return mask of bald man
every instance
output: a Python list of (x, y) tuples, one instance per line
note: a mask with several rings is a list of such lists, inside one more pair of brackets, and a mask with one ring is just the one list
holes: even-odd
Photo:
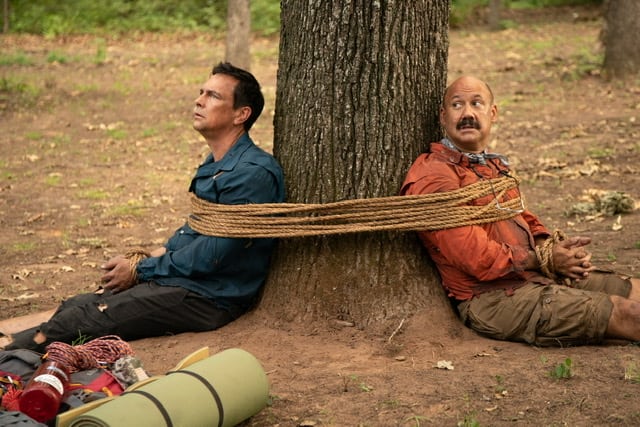
[[(469, 202), (473, 206), (493, 205), (497, 209), (509, 214), (510, 218), (479, 225), (468, 225), (435, 231), (421, 231), (418, 235), (438, 269), (444, 290), (452, 301), (465, 325), (482, 335), (497, 339), (524, 342), (538, 346), (596, 344), (610, 338), (639, 341), (640, 334), (640, 280), (601, 272), (591, 263), (591, 254), (586, 248), (592, 239), (582, 236), (560, 239), (554, 238), (536, 216), (517, 203), (520, 193), (506, 157), (488, 151), (492, 125), (498, 120), (498, 111), (491, 88), (486, 82), (471, 76), (457, 78), (445, 91), (439, 117), (446, 136), (440, 141), (431, 143), (428, 152), (421, 154), (412, 165), (400, 192), (407, 195), (449, 192), (482, 181), (489, 182), (495, 178), (514, 179), (512, 187), (500, 196), (496, 192)], [(540, 247), (544, 247), (550, 254), (553, 271), (549, 270), (541, 257)]]

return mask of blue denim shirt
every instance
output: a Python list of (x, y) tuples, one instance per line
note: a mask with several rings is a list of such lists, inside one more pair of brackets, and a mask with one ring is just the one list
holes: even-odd
[[(276, 243), (276, 239), (227, 238), (201, 235), (185, 223), (165, 244), (167, 251), (163, 256), (144, 259), (138, 265), (137, 270), (140, 281), (153, 281), (161, 285), (182, 287), (214, 300), (219, 307), (229, 310), (235, 316), (249, 308), (266, 278), (271, 254)], [(211, 153), (198, 169), (191, 183), (189, 191), (211, 202), (223, 204), (272, 203), (284, 201), (284, 180), (281, 167), (273, 157), (255, 145), (246, 132), (220, 160), (215, 162)]]

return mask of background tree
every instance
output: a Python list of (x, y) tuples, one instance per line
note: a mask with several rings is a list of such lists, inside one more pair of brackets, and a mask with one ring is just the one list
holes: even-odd
[[(281, 5), (281, 32), (275, 115), (274, 153), (284, 167), (289, 202), (324, 203), (342, 200), (397, 195), (408, 168), (417, 155), (427, 147), (427, 143), (440, 137), (437, 115), (441, 96), (446, 85), (449, 2), (422, 0), (407, 2), (356, 0), (282, 0)], [(438, 307), (437, 312), (452, 317), (452, 311), (441, 309), (446, 299), (438, 284), (433, 270), (413, 233), (387, 232), (281, 240), (260, 308), (284, 320), (337, 319), (353, 322), (357, 326), (388, 327), (422, 308)]]
[(231, 0), (227, 2), (227, 30), (225, 59), (235, 65), (245, 69), (250, 69), (250, 43), (251, 29), (250, 0)]
[(640, 69), (640, 2), (636, 0), (609, 0), (604, 2), (604, 14), (605, 20), (602, 37), (605, 48), (604, 69), (606, 75), (610, 77), (622, 77), (637, 74)]
[(9, 31), (9, 0), (3, 0), (3, 33), (8, 33)]
[(488, 23), (491, 30), (496, 31), (501, 29), (501, 16), (502, 0), (489, 0)]

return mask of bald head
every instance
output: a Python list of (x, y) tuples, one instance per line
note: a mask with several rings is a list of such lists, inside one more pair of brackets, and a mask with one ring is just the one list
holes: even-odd
[(484, 86), (488, 92), (489, 97), (487, 98), (492, 105), (494, 102), (494, 97), (493, 92), (489, 84), (484, 81), (473, 76), (461, 76), (452, 82), (445, 90), (443, 97), (443, 104), (452, 89), (458, 86), (467, 87), (471, 87), (475, 86), (480, 85)]
[(445, 91), (440, 112), (440, 121), (449, 140), (460, 149), (467, 152), (481, 152), (487, 148), (490, 138), (491, 126), (497, 119), (497, 108), (494, 103), (493, 92), (487, 83), (473, 76), (463, 76), (452, 82)]

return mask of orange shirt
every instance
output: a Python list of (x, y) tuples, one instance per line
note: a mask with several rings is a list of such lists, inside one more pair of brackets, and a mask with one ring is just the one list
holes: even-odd
[[(480, 225), (464, 226), (441, 230), (419, 232), (420, 239), (438, 268), (443, 285), (449, 296), (459, 300), (467, 300), (480, 293), (496, 289), (504, 289), (509, 292), (529, 282), (549, 284), (554, 283), (537, 271), (524, 269), (529, 250), (533, 250), (535, 237), (549, 237), (549, 232), (532, 212), (526, 210), (513, 218)], [(421, 154), (411, 166), (401, 190), (402, 195), (428, 194), (451, 191), (485, 179), (501, 177), (500, 171), (509, 171), (498, 159), (487, 160), (487, 164), (471, 163), (464, 154), (450, 149), (439, 143), (432, 143), (431, 152)], [(495, 202), (491, 195), (472, 201), (470, 205), (484, 205)], [(515, 188), (508, 191), (501, 202), (518, 196), (518, 192)]]

